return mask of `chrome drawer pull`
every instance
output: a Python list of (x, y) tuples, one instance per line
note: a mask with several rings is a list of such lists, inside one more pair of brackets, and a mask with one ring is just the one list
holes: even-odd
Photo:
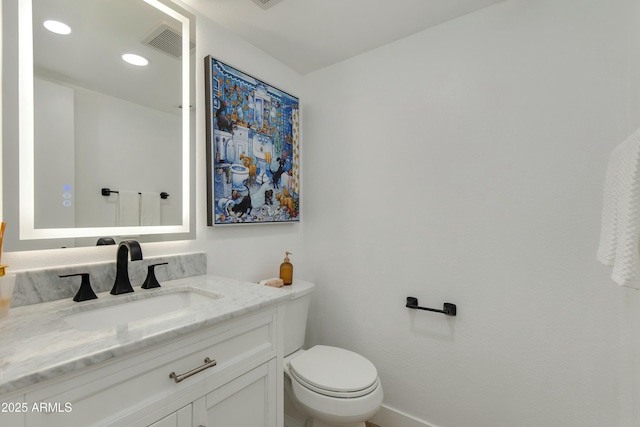
[(174, 379), (175, 383), (178, 383), (191, 376), (211, 367), (216, 366), (217, 362), (215, 360), (211, 360), (208, 356), (204, 360), (204, 365), (201, 366), (181, 375), (177, 375), (175, 372), (171, 372), (169, 376), (170, 378)]

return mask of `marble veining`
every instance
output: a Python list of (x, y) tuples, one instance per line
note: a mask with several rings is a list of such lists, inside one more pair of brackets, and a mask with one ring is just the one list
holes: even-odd
[[(114, 261), (34, 270), (17, 271), (15, 288), (11, 304), (12, 309), (18, 307), (63, 299), (73, 298), (79, 288), (81, 277), (63, 278), (58, 276), (79, 273), (89, 273), (92, 286), (95, 293), (110, 291), (115, 280), (116, 267), (114, 250)], [(206, 253), (191, 253), (147, 258), (140, 261), (129, 262), (129, 274), (132, 285), (141, 285), (146, 278), (148, 265), (167, 262), (169, 264), (156, 267), (155, 273), (159, 282), (206, 274)]]
[[(135, 293), (114, 296), (106, 292), (98, 293), (99, 299), (77, 303), (68, 298), (40, 304), (33, 304), (11, 309), (8, 316), (0, 320), (0, 396), (49, 379), (163, 342), (236, 317), (278, 304), (289, 299), (296, 290), (292, 287), (276, 288), (214, 276), (197, 276), (163, 282), (161, 290), (145, 290), (134, 286)], [(97, 301), (123, 301), (145, 292), (171, 292), (182, 287), (222, 295), (209, 303), (166, 313), (99, 330), (87, 331), (76, 330), (64, 320), (64, 314), (71, 310), (75, 311), (83, 307), (89, 307)]]

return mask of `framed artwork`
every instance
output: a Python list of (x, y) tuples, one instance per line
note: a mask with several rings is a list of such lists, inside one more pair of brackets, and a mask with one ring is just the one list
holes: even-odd
[(299, 221), (300, 192), (299, 141), (299, 102), (298, 98), (259, 80), (208, 55), (205, 59), (207, 118), (207, 225), (285, 223)]

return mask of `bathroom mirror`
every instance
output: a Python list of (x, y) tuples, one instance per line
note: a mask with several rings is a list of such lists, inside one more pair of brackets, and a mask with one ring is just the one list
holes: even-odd
[[(99, 237), (131, 236), (143, 242), (194, 238), (192, 143), (193, 38), (193, 16), (168, 0), (4, 0), (3, 20), (3, 219), (9, 223), (4, 243), (8, 251), (94, 245)], [(70, 26), (70, 34), (49, 31), (43, 24), (50, 19)], [(137, 54), (149, 61), (145, 67), (123, 61), (123, 54)], [(17, 86), (17, 93), (12, 93), (11, 86)]]

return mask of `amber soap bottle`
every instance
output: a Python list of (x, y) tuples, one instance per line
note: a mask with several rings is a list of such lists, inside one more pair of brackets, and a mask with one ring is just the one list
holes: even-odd
[(293, 267), (288, 256), (293, 254), (287, 251), (283, 262), (280, 266), (280, 277), (283, 281), (284, 285), (291, 285), (292, 283), (293, 271)]

